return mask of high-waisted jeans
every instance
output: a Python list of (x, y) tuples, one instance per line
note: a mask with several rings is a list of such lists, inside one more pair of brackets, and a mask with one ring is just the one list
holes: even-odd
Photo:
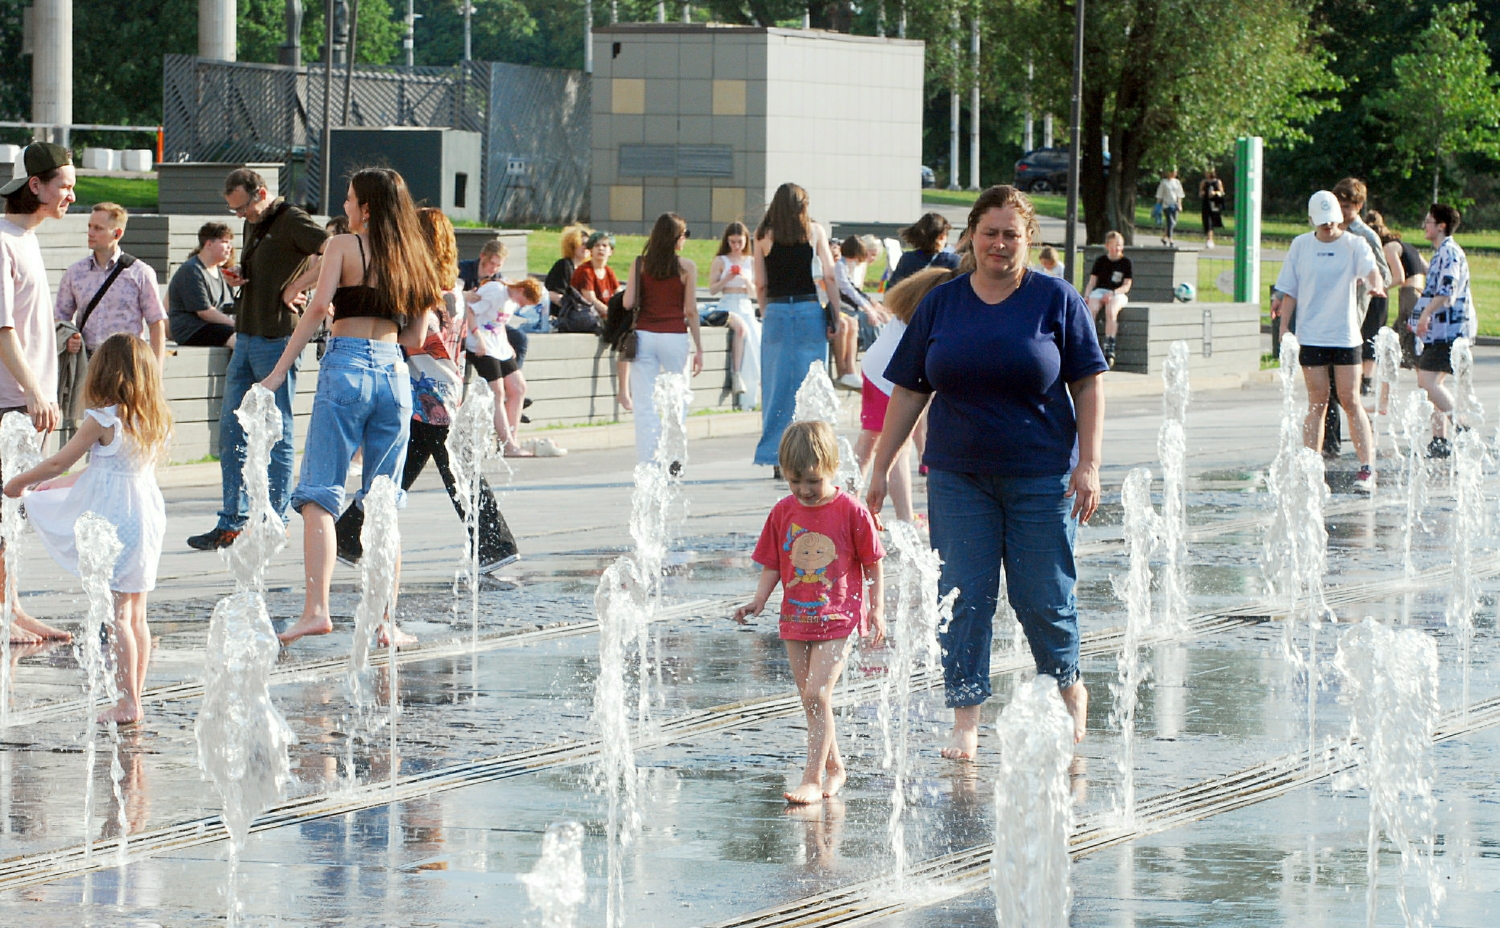
[(349, 466), (356, 449), (364, 449), (362, 488), (356, 495), (356, 503), (364, 498), (376, 477), (384, 474), (398, 483), (398, 506), (405, 505), (405, 491), (399, 488), (408, 444), (413, 397), (407, 365), (397, 343), (333, 336), (319, 365), (317, 390), (307, 433), (299, 482), (291, 498), (291, 506), (300, 513), (306, 503), (314, 503), (335, 516), (341, 512)]
[(777, 465), (780, 440), (794, 413), (796, 393), (813, 363), (826, 363), (828, 346), (826, 317), (822, 306), (815, 300), (805, 302), (768, 304), (763, 321), (761, 340), (762, 434), (755, 451), (754, 463), (758, 465)]
[(938, 592), (943, 596), (956, 587), (959, 592), (947, 630), (941, 634), (947, 706), (960, 707), (980, 704), (990, 696), (990, 656), (1002, 565), (1006, 574), (1008, 598), (1026, 634), (1039, 674), (1051, 675), (1064, 688), (1077, 681), (1079, 658), (1079, 636), (1075, 595), (1076, 575), (1073, 553), (1076, 523), (1071, 514), (1072, 500), (1065, 497), (1069, 476), (1019, 477), (958, 473), (934, 469), (928, 475), (929, 513), (932, 545), (943, 559)]

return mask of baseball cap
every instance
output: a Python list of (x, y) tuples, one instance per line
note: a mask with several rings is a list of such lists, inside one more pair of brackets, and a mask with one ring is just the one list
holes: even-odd
[(1308, 204), (1308, 212), (1311, 223), (1316, 226), (1332, 223), (1340, 223), (1343, 219), (1342, 211), (1338, 201), (1333, 193), (1321, 190), (1312, 195)]
[(68, 150), (62, 146), (48, 142), (33, 142), (24, 149), (22, 155), (16, 160), (17, 167), (24, 167), (24, 173), (19, 173), (0, 189), (0, 196), (7, 196), (15, 192), (25, 185), (30, 177), (38, 176), (66, 165), (72, 164), (71, 156)]

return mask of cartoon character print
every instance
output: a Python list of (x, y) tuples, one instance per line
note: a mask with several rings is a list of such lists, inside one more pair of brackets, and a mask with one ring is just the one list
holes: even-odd
[(793, 613), (789, 615), (784, 612), (783, 618), (801, 622), (819, 622), (823, 620), (822, 611), (829, 603), (834, 581), (827, 576), (827, 568), (837, 560), (835, 544), (828, 536), (803, 528), (794, 523), (789, 526), (783, 548), (789, 554), (794, 573), (793, 578), (784, 584), (784, 602), (793, 608)]

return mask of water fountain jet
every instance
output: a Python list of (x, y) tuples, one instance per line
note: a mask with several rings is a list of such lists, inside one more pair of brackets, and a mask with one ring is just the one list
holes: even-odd
[(1160, 521), (1161, 544), (1163, 560), (1160, 579), (1162, 617), (1167, 629), (1178, 630), (1185, 628), (1188, 616), (1186, 496), (1186, 413), (1190, 398), (1189, 371), (1189, 347), (1185, 341), (1175, 341), (1170, 347), (1163, 369), (1163, 418), (1158, 437), (1158, 454), (1162, 465), (1163, 503)]
[[(0, 544), (2, 544), (6, 580), (3, 593), (3, 614), (0, 618), (0, 733), (9, 727), (12, 683), (11, 631), (18, 600), (17, 583), (21, 538), (26, 526), (21, 516), (22, 499), (0, 496)], [(21, 412), (11, 412), (0, 418), (0, 472), (18, 475), (40, 463), (43, 434), (37, 431), (29, 417)]]
[(541, 928), (573, 928), (576, 924), (576, 909), (585, 901), (586, 877), (582, 857), (583, 825), (570, 821), (549, 825), (543, 837), (541, 855), (531, 872), (517, 876), (525, 887), (531, 907), (541, 910)]

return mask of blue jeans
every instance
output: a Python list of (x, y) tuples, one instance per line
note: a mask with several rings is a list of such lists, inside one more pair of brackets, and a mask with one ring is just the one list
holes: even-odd
[[(226, 373), (219, 436), (223, 503), (218, 515), (218, 529), (238, 532), (248, 520), (249, 501), (243, 483), (243, 468), (246, 450), (245, 434), (235, 413), (251, 387), (269, 375), (281, 357), (288, 342), (287, 338), (269, 338), (241, 334), (237, 338)], [(272, 448), (269, 470), (269, 494), (271, 507), (285, 520), (294, 459), (292, 398), (295, 393), (300, 358), (288, 373), (284, 382), (275, 393), (276, 403), (282, 414), (283, 435)]]
[(1017, 477), (961, 473), (932, 469), (928, 477), (929, 514), (932, 545), (941, 555), (940, 595), (959, 588), (951, 622), (941, 636), (947, 705), (954, 708), (980, 704), (990, 696), (990, 654), (1002, 563), (1010, 602), (1016, 612), (1032, 650), (1038, 673), (1053, 676), (1062, 688), (1072, 685), (1078, 677), (1079, 639), (1075, 594), (1076, 574), (1073, 553), (1076, 522), (1071, 516), (1072, 500), (1065, 498), (1069, 476)]
[(306, 440), (300, 478), (290, 504), (300, 513), (309, 502), (336, 516), (343, 511), (344, 488), (354, 450), (364, 448), (362, 486), (355, 499), (361, 501), (378, 475), (389, 476), (397, 485), (398, 508), (405, 506), (405, 492), (400, 487), (409, 438), (413, 396), (408, 369), (396, 342), (383, 342), (359, 338), (332, 337), (319, 368), (318, 385)]
[(780, 440), (794, 413), (796, 392), (806, 378), (810, 365), (816, 362), (826, 364), (828, 344), (826, 315), (822, 306), (815, 300), (795, 303), (769, 303), (765, 312), (761, 340), (762, 435), (755, 450), (754, 463), (758, 465), (777, 465)]

